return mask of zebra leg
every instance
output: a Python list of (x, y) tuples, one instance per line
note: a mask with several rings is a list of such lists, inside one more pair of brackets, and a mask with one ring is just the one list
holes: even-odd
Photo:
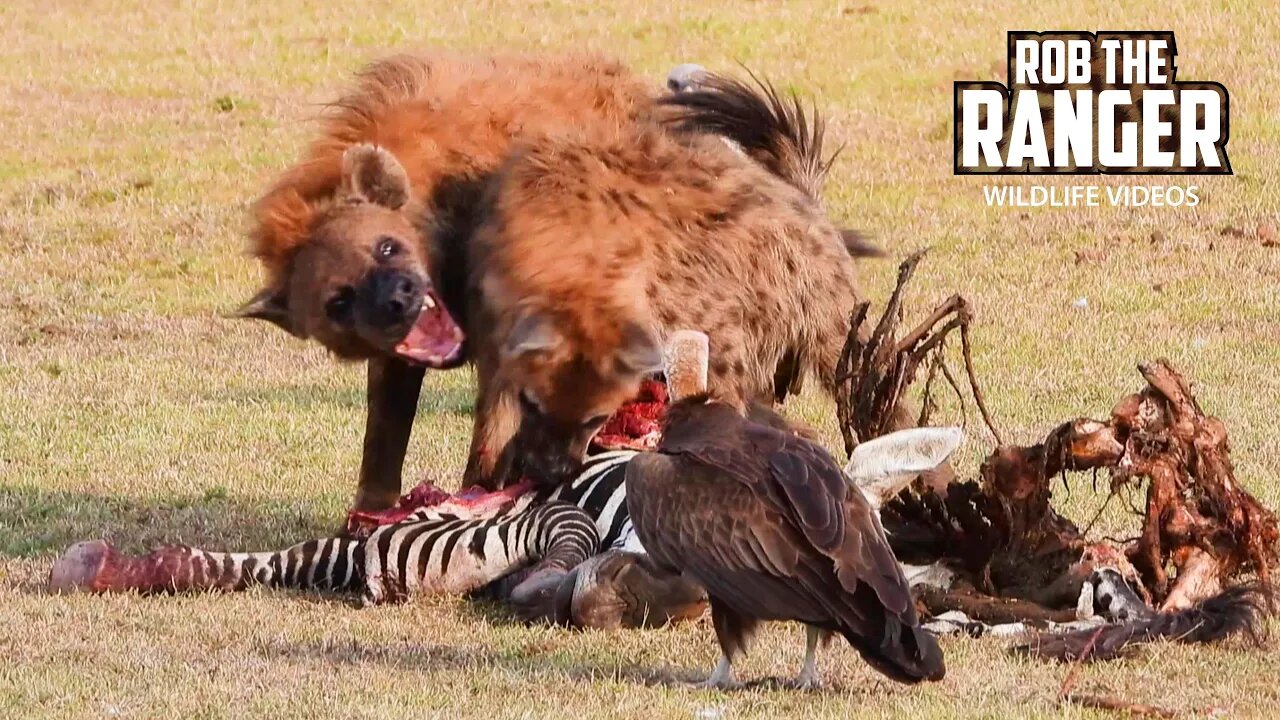
[(102, 593), (131, 591), (148, 594), (217, 590), (224, 591), (241, 591), (253, 585), (340, 590), (360, 586), (363, 582), (363, 549), (360, 541), (346, 538), (328, 538), (300, 543), (282, 551), (251, 553), (210, 552), (183, 545), (166, 545), (142, 557), (121, 553), (104, 540), (82, 542), (72, 546), (55, 563), (49, 575), (48, 590), (57, 593), (81, 592)]
[(457, 595), (471, 593), (534, 562), (530, 578), (565, 572), (598, 550), (599, 534), (593, 519), (580, 508), (569, 503), (554, 501), (491, 518), (413, 520), (377, 528), (365, 543), (365, 604), (392, 602), (416, 595)]
[[(519, 617), (530, 622), (538, 621), (563, 622), (568, 599), (572, 596), (561, 594), (561, 588), (566, 581), (572, 583), (572, 572), (586, 561), (599, 549), (599, 534), (594, 520), (576, 505), (553, 500), (530, 511), (547, 516), (539, 523), (538, 561), (521, 581), (513, 587), (508, 599)], [(564, 606), (558, 613), (557, 606)]]
[(588, 628), (626, 628), (657, 627), (703, 616), (707, 606), (707, 595), (702, 587), (682, 575), (660, 568), (645, 554), (616, 550), (610, 550), (591, 559), (575, 570), (569, 614), (571, 625)]
[(145, 557), (137, 557), (121, 554), (105, 541), (95, 540), (78, 543), (69, 548), (54, 564), (48, 580), (48, 591), (55, 593), (88, 592), (98, 593), (134, 590), (145, 593), (179, 590), (174, 580), (179, 580), (173, 570), (189, 559), (184, 549), (173, 546), (162, 548)]

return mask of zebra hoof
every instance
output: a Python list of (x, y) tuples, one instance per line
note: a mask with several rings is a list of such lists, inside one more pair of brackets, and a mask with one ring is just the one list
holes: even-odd
[(105, 570), (119, 557), (110, 544), (103, 540), (79, 542), (67, 549), (55, 563), (50, 572), (47, 586), (49, 593), (64, 594), (82, 592), (100, 592), (109, 588), (109, 583), (100, 583)]
[(560, 616), (565, 614), (558, 611), (560, 590), (571, 574), (559, 568), (545, 568), (531, 573), (511, 590), (508, 600), (513, 607), (518, 617), (527, 622), (539, 622), (564, 623)]

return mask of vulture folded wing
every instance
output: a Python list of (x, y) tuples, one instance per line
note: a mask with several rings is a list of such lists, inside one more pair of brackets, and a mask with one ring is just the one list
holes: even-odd
[(795, 438), (785, 438), (768, 455), (769, 473), (767, 477), (778, 488), (769, 494), (781, 500), (785, 508), (789, 509), (802, 532), (815, 548), (827, 554), (839, 553), (845, 544), (846, 534), (844, 507), (848, 490), (840, 469), (831, 465), (824, 450), (810, 442)]
[(785, 498), (794, 520), (813, 547), (834, 562), (836, 576), (845, 591), (855, 593), (859, 583), (866, 583), (872, 588), (888, 612), (913, 622), (915, 615), (907, 583), (872, 508), (862, 494), (850, 489), (841, 468), (822, 446), (800, 437), (789, 436), (783, 438), (769, 456), (770, 479), (779, 488), (773, 495)]
[(744, 424), (741, 443), (706, 442), (699, 436), (665, 439), (662, 450), (713, 467), (737, 481), (777, 513), (788, 519), (807, 544), (830, 560), (843, 590), (852, 594), (860, 581), (869, 584), (889, 612), (913, 623), (915, 615), (906, 581), (869, 503), (861, 493), (851, 489), (841, 467), (821, 445), (801, 437), (757, 424)]
[(815, 546), (829, 551), (839, 548), (844, 533), (842, 504), (848, 485), (837, 467), (835, 474), (825, 473), (814, 462), (823, 452), (820, 447), (775, 428), (742, 422), (740, 417), (732, 417), (740, 423), (741, 435), (728, 442), (717, 438), (709, 441), (692, 432), (688, 437), (665, 437), (661, 446), (662, 452), (714, 468), (743, 486), (784, 514), (797, 520), (796, 525)]
[[(627, 465), (627, 508), (642, 543), (656, 561), (690, 575), (735, 611), (764, 620), (797, 620), (831, 628), (857, 628), (868, 632), (882, 624), (885, 609), (893, 615), (915, 614), (903, 582), (900, 597), (884, 592), (894, 600), (892, 607), (881, 599), (881, 575), (865, 569), (875, 566), (863, 554), (843, 563), (855, 573), (868, 572), (867, 588), (856, 593), (856, 583), (842, 577), (842, 563), (814, 546), (794, 519), (795, 513), (716, 467), (687, 457), (643, 453)], [(869, 543), (858, 543), (860, 536), (850, 536), (842, 548), (864, 553)]]
[(760, 619), (794, 619), (823, 624), (830, 616), (830, 608), (795, 578), (812, 572), (801, 568), (813, 559), (801, 556), (806, 544), (793, 530), (790, 523), (738, 483), (725, 480), (722, 473), (685, 458), (645, 452), (630, 461), (627, 471), (627, 499), (629, 513), (642, 543), (653, 559), (665, 566), (681, 570), (703, 584), (710, 595), (724, 601), (736, 611)]
[(874, 667), (903, 682), (942, 678), (945, 671), (941, 652), (933, 638), (920, 629), (907, 584), (872, 507), (859, 491), (850, 489), (839, 465), (822, 447), (797, 436), (756, 425), (728, 427), (733, 418), (713, 418), (719, 422), (686, 426), (679, 436), (669, 431), (657, 454), (637, 456), (628, 466), (627, 495), (632, 519), (644, 545), (660, 562), (682, 570), (704, 585), (709, 595), (737, 612), (763, 620), (792, 619), (841, 633)]

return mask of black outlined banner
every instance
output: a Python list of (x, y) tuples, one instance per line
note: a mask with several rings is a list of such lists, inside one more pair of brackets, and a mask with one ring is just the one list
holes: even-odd
[(1229, 135), (1229, 94), (1217, 81), (1176, 81), (1176, 44), (1173, 32), (1048, 32), (1014, 31), (1008, 33), (1008, 85), (987, 81), (959, 81), (954, 84), (954, 174), (1232, 174), (1226, 147)]

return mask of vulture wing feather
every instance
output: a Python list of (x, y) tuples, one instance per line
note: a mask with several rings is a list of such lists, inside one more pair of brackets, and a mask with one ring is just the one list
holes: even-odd
[(691, 398), (670, 408), (665, 434), (656, 453), (639, 455), (628, 464), (627, 497), (632, 520), (643, 544), (658, 562), (685, 572), (704, 585), (712, 601), (755, 620), (794, 620), (841, 633), (875, 668), (904, 683), (941, 678), (945, 672), (941, 651), (933, 638), (920, 628), (906, 581), (873, 510), (861, 493), (851, 489), (839, 465), (822, 446), (789, 432), (750, 422), (724, 403)]
[[(886, 610), (908, 622), (918, 622), (902, 570), (883, 536), (883, 531), (870, 505), (860, 493), (852, 491), (839, 465), (822, 446), (802, 437), (736, 418), (743, 436), (739, 442), (715, 442), (722, 433), (668, 433), (659, 450), (717, 469), (751, 492), (752, 498), (772, 511), (769, 518), (787, 525), (811, 552), (816, 551), (833, 563), (839, 583), (844, 592), (854, 593), (860, 581), (869, 584)], [(711, 500), (711, 507), (723, 507), (722, 501)], [(727, 419), (716, 417), (717, 424)]]
[(647, 552), (660, 564), (686, 572), (704, 585), (712, 596), (720, 597), (740, 612), (761, 619), (804, 619), (817, 623), (828, 616), (825, 609), (792, 581), (801, 558), (794, 533), (789, 533), (785, 523), (767, 521), (768, 510), (752, 502), (746, 489), (727, 485), (698, 465), (681, 458), (646, 452), (630, 461), (627, 471), (628, 510)]

